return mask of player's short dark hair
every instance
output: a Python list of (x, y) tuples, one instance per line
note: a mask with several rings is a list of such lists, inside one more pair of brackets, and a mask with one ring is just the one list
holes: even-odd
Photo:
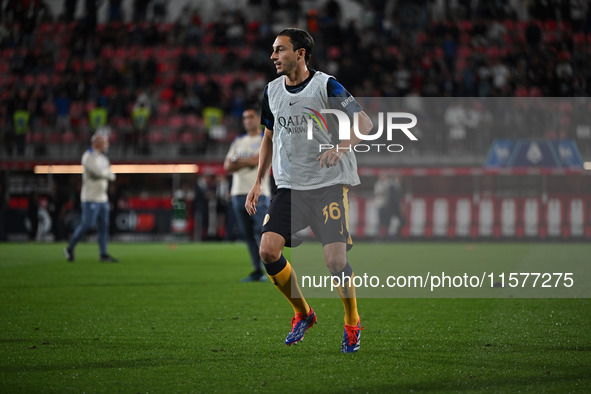
[(243, 112), (249, 110), (251, 110), (255, 112), (260, 114), (260, 110), (261, 111), (259, 104), (255, 102), (251, 103), (246, 103), (243, 109)]
[(276, 35), (279, 36), (285, 36), (289, 37), (294, 50), (303, 49), (305, 50), (305, 57), (306, 65), (310, 61), (314, 45), (314, 40), (312, 36), (306, 31), (301, 29), (295, 28), (286, 28)]

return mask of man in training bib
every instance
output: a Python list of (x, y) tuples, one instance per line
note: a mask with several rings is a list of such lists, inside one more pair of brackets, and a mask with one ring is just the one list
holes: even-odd
[[(323, 245), (325, 263), (332, 275), (339, 278), (353, 278), (353, 270), (347, 259), (346, 253), (352, 246), (348, 225), (348, 187), (359, 184), (356, 159), (352, 149), (360, 140), (352, 131), (348, 140), (338, 140), (337, 117), (320, 112), (324, 109), (337, 109), (348, 116), (351, 124), (355, 113), (358, 117), (358, 132), (368, 134), (372, 128), (372, 122), (349, 92), (332, 77), (308, 67), (314, 44), (313, 37), (304, 30), (289, 28), (279, 33), (275, 40), (271, 57), (279, 77), (268, 84), (264, 90), (261, 122), (265, 127), (259, 158), (259, 167), (254, 185), (248, 195), (245, 205), (250, 215), (255, 214), (258, 199), (261, 194), (263, 181), (271, 166), (278, 189), (271, 202), (264, 220), (260, 251), (266, 272), (276, 286), (292, 305), (295, 315), (292, 319), (292, 329), (285, 340), (286, 346), (301, 341), (305, 332), (317, 322), (315, 311), (306, 303), (297, 282), (295, 272), (282, 254), (283, 246), (296, 246), (295, 233), (309, 226)], [(337, 288), (345, 309), (345, 323), (341, 351), (346, 354), (359, 351), (361, 326), (353, 283), (350, 279)], [(320, 146), (328, 146), (332, 143), (335, 148), (322, 150)]]

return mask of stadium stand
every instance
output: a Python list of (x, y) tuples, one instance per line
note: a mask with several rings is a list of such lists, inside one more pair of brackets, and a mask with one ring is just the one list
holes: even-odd
[[(77, 141), (88, 138), (88, 110), (98, 98), (107, 101), (110, 122), (120, 136), (129, 133), (131, 110), (139, 89), (150, 95), (153, 114), (149, 123), (156, 128), (152, 140), (168, 144), (179, 144), (179, 138), (162, 138), (194, 131), (193, 126), (202, 123), (204, 108), (214, 106), (224, 110), (224, 123), (231, 136), (240, 131), (238, 117), (245, 102), (259, 100), (262, 87), (273, 75), (268, 59), (273, 32), (270, 16), (279, 17), (283, 11), (316, 34), (317, 47), (313, 66), (333, 73), (357, 96), (481, 97), (532, 96), (557, 97), (587, 96), (591, 93), (589, 9), (583, 22), (558, 6), (552, 7), (542, 2), (532, 2), (529, 9), (521, 10), (510, 7), (508, 2), (474, 2), (473, 6), (448, 10), (447, 18), (436, 18), (433, 3), (419, 11), (415, 2), (400, 1), (394, 9), (385, 2), (372, 1), (373, 11), (346, 25), (338, 2), (328, 2), (317, 8), (273, 9), (248, 22), (245, 10), (237, 9), (223, 13), (217, 20), (203, 21), (196, 12), (189, 20), (159, 23), (144, 19), (130, 22), (112, 21), (98, 24), (95, 30), (89, 31), (88, 18), (74, 21), (52, 18), (39, 1), (33, 23), (12, 1), (6, 6), (0, 38), (0, 78), (3, 134), (9, 134), (17, 95), (26, 90), (26, 104), (34, 109), (32, 124), (37, 143), (70, 143), (72, 138), (44, 138), (56, 132), (54, 97), (63, 89), (71, 102), (69, 110), (71, 129), (60, 133), (74, 133)], [(224, 152), (231, 137), (219, 137), (202, 154), (215, 158)], [(177, 147), (163, 150), (165, 155), (178, 151)], [(467, 146), (463, 153), (473, 154), (473, 146)], [(244, 100), (234, 100), (237, 94), (244, 94)], [(568, 137), (580, 139), (574, 130)], [(150, 154), (161, 158), (158, 149)], [(115, 159), (120, 152), (114, 148)], [(408, 21), (401, 18), (410, 15)]]
[[(220, 164), (231, 141), (241, 130), (240, 116), (246, 102), (259, 101), (266, 83), (276, 77), (269, 59), (275, 32), (290, 24), (311, 30), (317, 43), (311, 66), (332, 74), (357, 97), (405, 98), (419, 108), (429, 102), (429, 110), (444, 120), (463, 99), (473, 113), (484, 115), (482, 102), (499, 98), (564, 98), (587, 97), (591, 94), (591, 7), (582, 2), (514, 1), (336, 0), (312, 2), (260, 0), (217, 1), (214, 13), (192, 7), (160, 15), (133, 8), (125, 15), (115, 9), (106, 19), (66, 9), (59, 16), (46, 6), (50, 1), (1, 1), (0, 46), (0, 163), (5, 171), (31, 171), (31, 162), (77, 164), (90, 136), (89, 113), (98, 101), (105, 102), (111, 133), (111, 161), (157, 163), (178, 161), (200, 163), (199, 181), (223, 175)], [(504, 173), (481, 174), (480, 169), (494, 138), (574, 139), (583, 157), (591, 157), (591, 127), (588, 120), (589, 104), (586, 100), (558, 100), (554, 111), (546, 111), (534, 101), (522, 100), (519, 113), (530, 126), (516, 131), (503, 124), (504, 118), (495, 112), (496, 129), (483, 127), (473, 134), (428, 117), (420, 127), (430, 137), (391, 164), (401, 168), (410, 192), (406, 199), (408, 223), (399, 230), (402, 238), (440, 238), (445, 236), (475, 239), (591, 238), (591, 200), (587, 190), (590, 181), (578, 172), (539, 173), (536, 168), (526, 175), (556, 194), (548, 196), (541, 185), (529, 188), (520, 181), (501, 191), (498, 185), (505, 180)], [(123, 149), (133, 132), (132, 111), (140, 96), (152, 109), (146, 138), (151, 149), (141, 152)], [(354, 227), (356, 237), (372, 237), (376, 227), (371, 191), (360, 188), (351, 201), (359, 212)], [(152, 178), (135, 189), (135, 181), (121, 177), (130, 199), (139, 195), (169, 200), (170, 179)], [(31, 113), (25, 155), (18, 156), (15, 144), (14, 113), (24, 107)], [(13, 196), (23, 196), (32, 188), (26, 175), (4, 180)], [(360, 163), (362, 176), (371, 181), (381, 163)], [(430, 189), (420, 190), (419, 185), (441, 186), (444, 178), (454, 186), (436, 195)], [(56, 176), (54, 180), (75, 195), (75, 180)], [(455, 190), (477, 178), (483, 183), (460, 193)], [(494, 183), (495, 192), (479, 200), (480, 192), (489, 192), (486, 182)], [(470, 174), (449, 173), (448, 167), (464, 169)], [(207, 205), (211, 215), (217, 214), (219, 203)], [(179, 178), (184, 182), (195, 184), (194, 178)], [(183, 1), (169, 0), (169, 8)], [(435, 168), (435, 175), (423, 167)], [(49, 190), (49, 184), (38, 187)]]

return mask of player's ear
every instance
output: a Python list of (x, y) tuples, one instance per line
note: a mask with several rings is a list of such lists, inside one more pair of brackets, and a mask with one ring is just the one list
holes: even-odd
[(300, 59), (305, 57), (305, 49), (303, 48), (301, 48), (297, 50), (297, 60), (301, 60)]

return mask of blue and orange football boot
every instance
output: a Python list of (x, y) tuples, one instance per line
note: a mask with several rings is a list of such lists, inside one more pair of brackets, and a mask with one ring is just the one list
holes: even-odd
[(291, 322), (292, 326), (292, 329), (288, 335), (285, 340), (285, 344), (289, 346), (290, 345), (302, 341), (304, 337), (305, 332), (315, 324), (317, 323), (317, 318), (313, 309), (311, 307), (307, 317), (302, 313), (297, 313), (295, 317), (293, 317)]

